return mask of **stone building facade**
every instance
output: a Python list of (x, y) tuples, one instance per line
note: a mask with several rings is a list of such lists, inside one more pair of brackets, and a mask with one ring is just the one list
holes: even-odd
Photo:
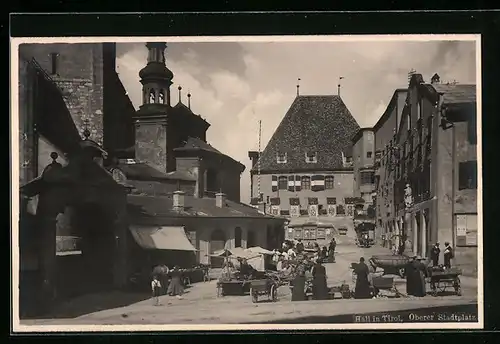
[(366, 206), (367, 206), (373, 203), (373, 193), (375, 190), (375, 174), (374, 170), (375, 148), (373, 128), (361, 128), (352, 139), (353, 143), (353, 171), (354, 175), (353, 192), (354, 197), (361, 198)]
[[(137, 229), (143, 229), (142, 237), (160, 228), (177, 240), (186, 240), (191, 232), (192, 247), (199, 248), (198, 261), (207, 262), (206, 254), (229, 245), (259, 245), (267, 247), (272, 240), (278, 242), (283, 232), (284, 219), (264, 215), (254, 208), (239, 203), (239, 180), (243, 165), (207, 144), (205, 134), (208, 124), (181, 102), (175, 106), (163, 107), (159, 93), (155, 93), (154, 103), (136, 113), (115, 70), (115, 44), (30, 44), (20, 46), (19, 84), (20, 202), (19, 238), (20, 256), (20, 300), (21, 316), (47, 311), (60, 300), (82, 294), (127, 286), (136, 258), (131, 255), (139, 245), (143, 253), (151, 250), (137, 236)], [(166, 123), (174, 134), (162, 148), (169, 154), (161, 156), (159, 147), (140, 147), (144, 143), (154, 141), (156, 131), (148, 131), (148, 135), (137, 134), (137, 128), (144, 124), (158, 128)], [(157, 247), (156, 251), (175, 251), (176, 240), (163, 240), (164, 247)], [(181, 192), (187, 203), (184, 212), (174, 200)], [(158, 157), (163, 157), (164, 171), (157, 169)], [(135, 159), (137, 146), (143, 161)], [(138, 116), (147, 123), (133, 123)], [(175, 114), (176, 119), (169, 118), (167, 113)], [(205, 221), (215, 224), (205, 228)]]
[(353, 229), (352, 217), (354, 213), (353, 182), (352, 148), (351, 139), (358, 130), (359, 126), (339, 96), (299, 96), (294, 101), (259, 158), (258, 152), (249, 152), (249, 156), (252, 160), (251, 181), (252, 204), (259, 205), (272, 215), (288, 217), (289, 221), (286, 237), (290, 239), (303, 239), (307, 241), (328, 242), (340, 227)]
[(396, 232), (396, 226), (394, 220), (395, 209), (394, 200), (394, 188), (395, 178), (394, 171), (389, 162), (389, 158), (391, 150), (395, 145), (396, 136), (407, 96), (407, 89), (397, 89), (393, 94), (389, 103), (386, 109), (373, 128), (375, 139), (375, 158), (374, 162), (375, 172), (375, 187), (376, 197), (375, 201), (376, 219), (376, 231), (375, 235), (377, 240), (380, 244), (384, 244), (383, 238), (387, 238), (385, 245), (389, 247), (393, 244), (399, 245), (401, 239), (398, 237), (401, 233)]
[(454, 263), (460, 265), (471, 273), (477, 273), (477, 238), (478, 224), (477, 183), (476, 104), (476, 85), (446, 84), (440, 83), (438, 75), (434, 75), (430, 83), (425, 83), (419, 73), (411, 77), (407, 99), (396, 138), (392, 167), (396, 174), (394, 196), (396, 229), (407, 237), (411, 251), (422, 256), (429, 256), (431, 246), (437, 242), (449, 242), (455, 250), (456, 256)]

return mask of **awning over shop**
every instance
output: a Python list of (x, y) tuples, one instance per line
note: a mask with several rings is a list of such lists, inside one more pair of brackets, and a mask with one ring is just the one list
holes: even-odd
[(135, 226), (130, 226), (130, 231), (138, 245), (145, 249), (173, 250), (184, 251), (197, 251), (195, 247), (191, 243), (187, 237), (183, 226), (165, 226), (161, 227)]

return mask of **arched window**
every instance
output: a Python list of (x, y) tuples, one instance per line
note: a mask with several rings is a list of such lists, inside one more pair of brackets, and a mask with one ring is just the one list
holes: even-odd
[(242, 229), (240, 227), (236, 227), (235, 230), (235, 242), (234, 246), (237, 247), (241, 247), (242, 245)]
[(224, 232), (218, 229), (214, 231), (213, 230), (211, 237), (211, 253), (215, 252), (216, 251), (224, 249), (226, 240)]
[[(216, 229), (216, 230), (212, 232), (210, 240), (210, 253), (214, 254), (212, 253), (219, 251), (226, 249), (225, 248), (226, 239), (225, 234), (222, 230)], [(222, 267), (223, 260), (219, 258), (213, 257), (212, 257), (211, 261), (211, 265), (214, 267)]]
[(156, 98), (155, 93), (156, 92), (152, 89), (151, 91), (150, 89), (149, 96), (149, 103), (155, 103)]
[(165, 99), (164, 92), (162, 89), (159, 94), (159, 103), (161, 104), (165, 104)]

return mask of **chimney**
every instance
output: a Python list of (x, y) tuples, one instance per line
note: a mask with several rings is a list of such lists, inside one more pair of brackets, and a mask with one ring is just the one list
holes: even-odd
[(175, 191), (173, 194), (173, 209), (176, 211), (183, 211), (185, 208), (185, 192), (178, 190), (180, 191)]
[(218, 193), (214, 196), (216, 196), (216, 206), (220, 208), (221, 208), (225, 207), (226, 199), (226, 195), (223, 193)]

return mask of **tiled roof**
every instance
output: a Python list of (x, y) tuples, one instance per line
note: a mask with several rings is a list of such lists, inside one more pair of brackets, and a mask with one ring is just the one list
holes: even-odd
[(125, 175), (127, 179), (136, 180), (180, 180), (195, 181), (194, 177), (186, 173), (176, 171), (172, 173), (164, 173), (145, 163), (119, 163), (118, 167)]
[(171, 196), (156, 196), (136, 195), (130, 194), (127, 199), (129, 214), (133, 216), (142, 217), (168, 216), (175, 217), (183, 216), (184, 217), (237, 217), (266, 218), (273, 218), (272, 216), (263, 214), (253, 207), (226, 199), (226, 204), (223, 208), (216, 207), (216, 198), (196, 198), (192, 196), (185, 195), (185, 210), (180, 212), (173, 210), (173, 200)]
[(189, 137), (185, 144), (181, 147), (176, 148), (173, 150), (178, 151), (200, 150), (203, 150), (219, 154), (224, 154), (209, 144), (198, 138)]
[(444, 104), (467, 103), (471, 103), (476, 102), (476, 85), (466, 84), (433, 84), (431, 85), (438, 93), (443, 94), (444, 101), (443, 99)]
[(189, 137), (185, 144), (181, 147), (176, 148), (173, 150), (177, 152), (200, 151), (204, 151), (213, 153), (230, 160), (239, 165), (241, 172), (244, 171), (245, 167), (243, 164), (237, 161), (231, 157), (221, 152), (206, 142), (198, 138)]
[[(268, 143), (260, 158), (260, 170), (267, 170), (288, 171), (296, 169), (326, 170), (343, 168), (342, 153), (347, 153), (351, 151), (351, 139), (360, 127), (340, 97), (336, 95), (329, 95), (325, 96), (297, 96)], [(307, 163), (305, 158), (307, 153), (317, 153), (317, 163)], [(277, 162), (277, 154), (287, 153), (287, 162), (283, 164)]]

